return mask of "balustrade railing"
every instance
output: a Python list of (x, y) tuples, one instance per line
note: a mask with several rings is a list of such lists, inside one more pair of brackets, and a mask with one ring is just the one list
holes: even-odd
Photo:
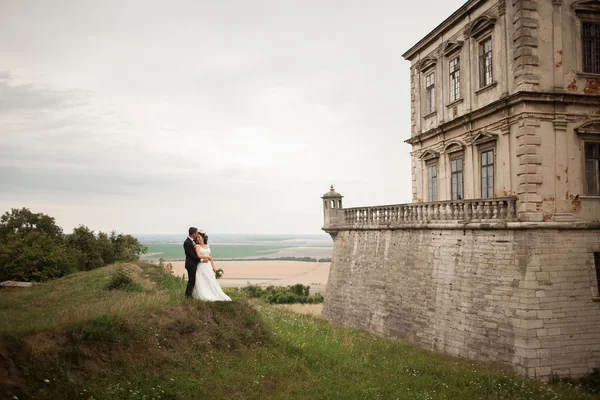
[(343, 209), (343, 220), (345, 224), (384, 225), (396, 223), (421, 223), (434, 222), (438, 223), (449, 222), (490, 222), (513, 221), (517, 220), (516, 207), (516, 198), (511, 197), (503, 198), (471, 199), (466, 200), (420, 203), (416, 203), (369, 207), (360, 207)]

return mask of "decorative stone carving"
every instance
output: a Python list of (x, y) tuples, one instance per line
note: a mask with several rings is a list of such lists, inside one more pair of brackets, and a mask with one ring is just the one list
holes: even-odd
[(464, 42), (462, 41), (446, 41), (442, 46), (442, 52), (445, 57), (448, 57), (453, 55), (457, 53), (462, 49)]
[(583, 13), (600, 13), (600, 0), (584, 0), (573, 3), (572, 7), (574, 11), (578, 14)]
[(423, 161), (428, 161), (433, 160), (439, 158), (439, 153), (435, 151), (429, 149), (425, 151), (424, 152), (420, 157)]
[(435, 55), (431, 54), (418, 61), (415, 65), (415, 69), (420, 72), (423, 72), (431, 69), (434, 68), (438, 61), (438, 59)]
[(479, 145), (487, 143), (494, 141), (497, 141), (498, 137), (498, 135), (490, 132), (485, 131), (481, 131), (476, 134), (470, 138), (470, 143), (473, 145)]
[(470, 23), (466, 25), (464, 32), (466, 37), (479, 37), (482, 35), (487, 33), (492, 30), (497, 20), (496, 18), (488, 15), (484, 14), (474, 20)]
[(591, 121), (587, 121), (575, 129), (575, 131), (579, 134), (600, 134), (600, 120), (589, 120)]
[(500, 16), (501, 16), (505, 15), (506, 11), (506, 1), (504, 0), (500, 0), (498, 4), (498, 11)]
[(448, 142), (445, 146), (442, 153), (449, 154), (455, 153), (457, 152), (464, 151), (465, 147), (465, 145), (461, 142), (457, 140), (455, 140)]

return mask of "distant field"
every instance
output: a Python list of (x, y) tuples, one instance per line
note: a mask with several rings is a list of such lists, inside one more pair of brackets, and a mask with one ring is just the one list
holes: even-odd
[[(241, 258), (257, 256), (264, 256), (274, 254), (288, 247), (284, 246), (264, 245), (220, 245), (216, 244), (210, 246), (212, 254), (216, 258)], [(169, 244), (148, 243), (146, 245), (148, 249), (146, 258), (184, 259), (183, 247), (182, 244)]]

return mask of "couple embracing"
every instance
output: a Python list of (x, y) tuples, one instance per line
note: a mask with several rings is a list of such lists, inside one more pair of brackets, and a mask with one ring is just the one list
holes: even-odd
[(186, 257), (185, 265), (188, 275), (188, 283), (186, 288), (185, 297), (198, 299), (208, 301), (231, 301), (231, 299), (224, 293), (217, 280), (215, 275), (216, 271), (208, 242), (208, 235), (203, 232), (199, 232), (197, 228), (191, 227), (189, 230), (189, 234), (183, 245)]

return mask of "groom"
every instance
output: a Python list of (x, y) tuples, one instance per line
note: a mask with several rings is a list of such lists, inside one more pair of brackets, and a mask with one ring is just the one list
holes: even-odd
[(200, 260), (196, 253), (194, 246), (195, 245), (194, 241), (195, 241), (198, 235), (198, 229), (194, 227), (189, 227), (189, 234), (183, 244), (184, 251), (186, 256), (185, 265), (185, 269), (187, 270), (188, 278), (188, 282), (185, 293), (185, 298), (191, 298), (193, 290), (195, 286), (196, 278), (196, 272), (197, 266)]

